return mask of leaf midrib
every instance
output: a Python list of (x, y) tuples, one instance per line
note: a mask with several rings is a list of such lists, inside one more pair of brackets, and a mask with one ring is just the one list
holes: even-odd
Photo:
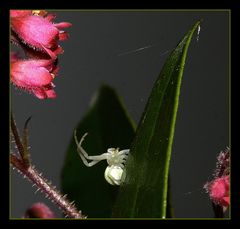
[[(174, 131), (179, 101), (180, 89), (182, 78), (185, 62), (187, 54), (187, 51), (189, 47), (192, 36), (196, 29), (199, 25), (200, 21), (195, 24), (195, 25), (192, 30), (188, 33), (182, 41), (182, 44), (184, 41), (183, 53), (181, 59), (180, 70), (178, 76), (176, 90), (176, 94), (174, 102), (173, 113), (171, 121), (169, 139), (167, 146), (166, 163), (165, 169), (164, 174), (165, 172), (165, 178), (168, 178), (170, 159), (170, 154), (172, 147)], [(135, 215), (134, 214), (134, 210), (136, 206), (137, 199), (139, 191), (140, 182), (137, 182), (137, 189), (134, 196), (133, 206), (131, 212), (131, 216)], [(152, 141), (152, 136), (153, 136), (156, 129), (156, 124), (158, 120), (158, 116), (154, 121), (154, 128), (152, 128), (150, 136), (151, 136), (150, 140), (147, 145), (146, 149), (150, 150), (149, 149)], [(168, 81), (167, 85), (164, 89), (161, 98), (160, 106), (158, 108), (158, 114), (162, 106), (162, 101), (163, 101), (166, 89), (168, 88), (171, 77)], [(162, 199), (166, 199), (167, 195), (167, 188), (164, 188)], [(162, 213), (162, 217), (166, 217), (166, 208), (167, 207), (163, 206)], [(168, 180), (169, 179), (164, 179), (164, 186), (166, 187)], [(141, 173), (139, 172), (139, 177), (138, 175), (137, 181), (139, 181)], [(170, 56), (177, 50), (175, 50), (168, 56)], [(149, 106), (149, 102), (148, 100), (147, 106)], [(186, 37), (187, 38), (186, 43), (185, 41)], [(176, 45), (179, 46), (180, 44)], [(150, 97), (148, 98), (151, 98), (151, 94)], [(164, 65), (163, 68), (164, 70)], [(140, 122), (141, 123), (142, 119)]]

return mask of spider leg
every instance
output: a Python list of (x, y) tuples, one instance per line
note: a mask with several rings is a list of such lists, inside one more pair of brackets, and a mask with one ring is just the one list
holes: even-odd
[[(77, 149), (78, 153), (82, 160), (84, 164), (88, 167), (90, 167), (94, 165), (100, 161), (101, 160), (96, 160), (96, 158), (92, 158), (91, 156), (89, 157), (85, 150), (81, 147), (81, 145), (84, 139), (87, 134), (88, 133), (84, 134), (84, 135), (81, 139), (79, 143), (76, 135), (76, 129), (75, 131), (75, 136), (74, 134), (76, 145), (77, 143)], [(88, 162), (87, 159), (92, 160), (94, 161)]]
[(124, 164), (125, 164), (128, 157), (129, 150), (123, 150), (119, 152), (120, 156), (119, 154), (119, 162), (121, 163), (120, 167), (123, 168), (124, 168)]
[(74, 136), (78, 151), (81, 155), (82, 153), (84, 157), (88, 159), (88, 155), (85, 150), (81, 147), (81, 145), (88, 133), (85, 133), (79, 142), (78, 141), (77, 137), (76, 130), (74, 132)]
[(88, 162), (84, 156), (79, 149), (79, 147), (77, 150), (79, 155), (81, 158), (84, 164), (88, 167), (90, 167), (96, 164), (102, 160), (104, 159), (96, 160), (95, 159), (90, 162)]
[[(82, 160), (84, 164), (88, 167), (90, 167), (94, 165), (100, 161), (106, 159), (108, 155), (108, 153), (104, 153), (100, 155), (96, 156), (89, 156), (86, 151), (85, 151), (81, 145), (83, 141), (87, 134), (86, 132), (78, 143), (78, 141), (76, 133), (76, 129), (74, 132), (74, 135), (75, 141), (77, 145), (77, 149), (78, 153)], [(89, 162), (85, 159), (92, 160), (92, 162)]]
[(126, 150), (122, 150), (117, 154), (122, 155), (123, 154), (128, 155), (130, 150), (128, 149), (124, 149)]
[(94, 165), (100, 161), (95, 160), (97, 161), (94, 161), (88, 162), (81, 152), (78, 150), (78, 153), (82, 160), (84, 164), (88, 167), (90, 167)]
[(124, 167), (124, 163), (123, 165), (122, 163), (117, 166), (121, 167), (123, 170), (125, 166)]
[(107, 153), (103, 153), (103, 154), (95, 156), (88, 156), (88, 158), (86, 159), (93, 160), (99, 160), (99, 161), (107, 159), (107, 158), (109, 154)]

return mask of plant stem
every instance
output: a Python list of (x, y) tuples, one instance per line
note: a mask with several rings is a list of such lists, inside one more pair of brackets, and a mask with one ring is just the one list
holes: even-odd
[(33, 166), (26, 167), (23, 161), (17, 157), (17, 156), (12, 153), (10, 155), (10, 161), (12, 165), (16, 168), (26, 177), (32, 182), (41, 190), (45, 193), (48, 198), (52, 200), (52, 202), (56, 203), (63, 212), (70, 218), (83, 218), (81, 219), (87, 218), (83, 215), (82, 215), (81, 211), (78, 211), (74, 204), (69, 202), (66, 198), (66, 197), (61, 194), (51, 183), (47, 181), (47, 179), (42, 176)]
[(214, 213), (214, 217), (217, 218), (224, 218), (224, 214), (223, 207), (219, 205), (217, 205), (212, 202), (212, 205)]
[[(16, 124), (12, 114), (11, 115), (11, 129), (15, 142), (16, 145), (18, 149), (20, 155), (23, 159), (25, 157), (24, 155), (25, 151), (24, 153), (24, 147), (21, 141), (20, 136), (18, 132)], [(26, 165), (25, 166), (26, 168)]]

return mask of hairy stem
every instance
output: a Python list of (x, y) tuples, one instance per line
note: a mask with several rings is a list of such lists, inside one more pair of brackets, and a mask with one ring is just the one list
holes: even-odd
[(70, 218), (87, 218), (83, 215), (82, 215), (81, 211), (78, 211), (74, 204), (69, 202), (66, 198), (66, 197), (61, 194), (51, 183), (47, 181), (47, 179), (42, 176), (33, 166), (26, 167), (23, 161), (17, 157), (17, 156), (12, 153), (10, 155), (10, 161), (12, 165), (16, 168), (26, 177), (38, 187), (38, 189), (39, 189), (45, 193), (47, 197), (51, 199), (56, 205), (58, 205), (61, 210)]
[[(14, 139), (16, 145), (18, 149), (20, 155), (23, 159), (25, 157), (24, 155), (25, 153), (24, 151), (24, 147), (21, 141), (20, 136), (18, 132), (16, 124), (12, 114), (11, 115), (11, 129)], [(25, 166), (25, 168), (27, 164), (28, 165), (27, 163)]]

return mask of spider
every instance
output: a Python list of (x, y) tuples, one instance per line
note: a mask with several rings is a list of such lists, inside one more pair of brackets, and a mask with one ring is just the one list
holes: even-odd
[[(85, 151), (81, 145), (87, 135), (87, 133), (84, 134), (80, 141), (78, 141), (76, 131), (75, 129), (74, 135), (75, 141), (77, 145), (77, 149), (78, 153), (84, 164), (88, 167), (90, 167), (94, 165), (103, 160), (107, 160), (108, 165), (105, 171), (104, 176), (107, 182), (112, 185), (120, 185), (123, 173), (124, 165), (128, 157), (129, 151), (129, 149), (126, 149), (119, 151), (119, 148), (110, 148), (106, 150), (108, 151), (100, 155), (94, 156), (89, 156), (86, 151)], [(86, 161), (91, 159), (91, 162)]]

